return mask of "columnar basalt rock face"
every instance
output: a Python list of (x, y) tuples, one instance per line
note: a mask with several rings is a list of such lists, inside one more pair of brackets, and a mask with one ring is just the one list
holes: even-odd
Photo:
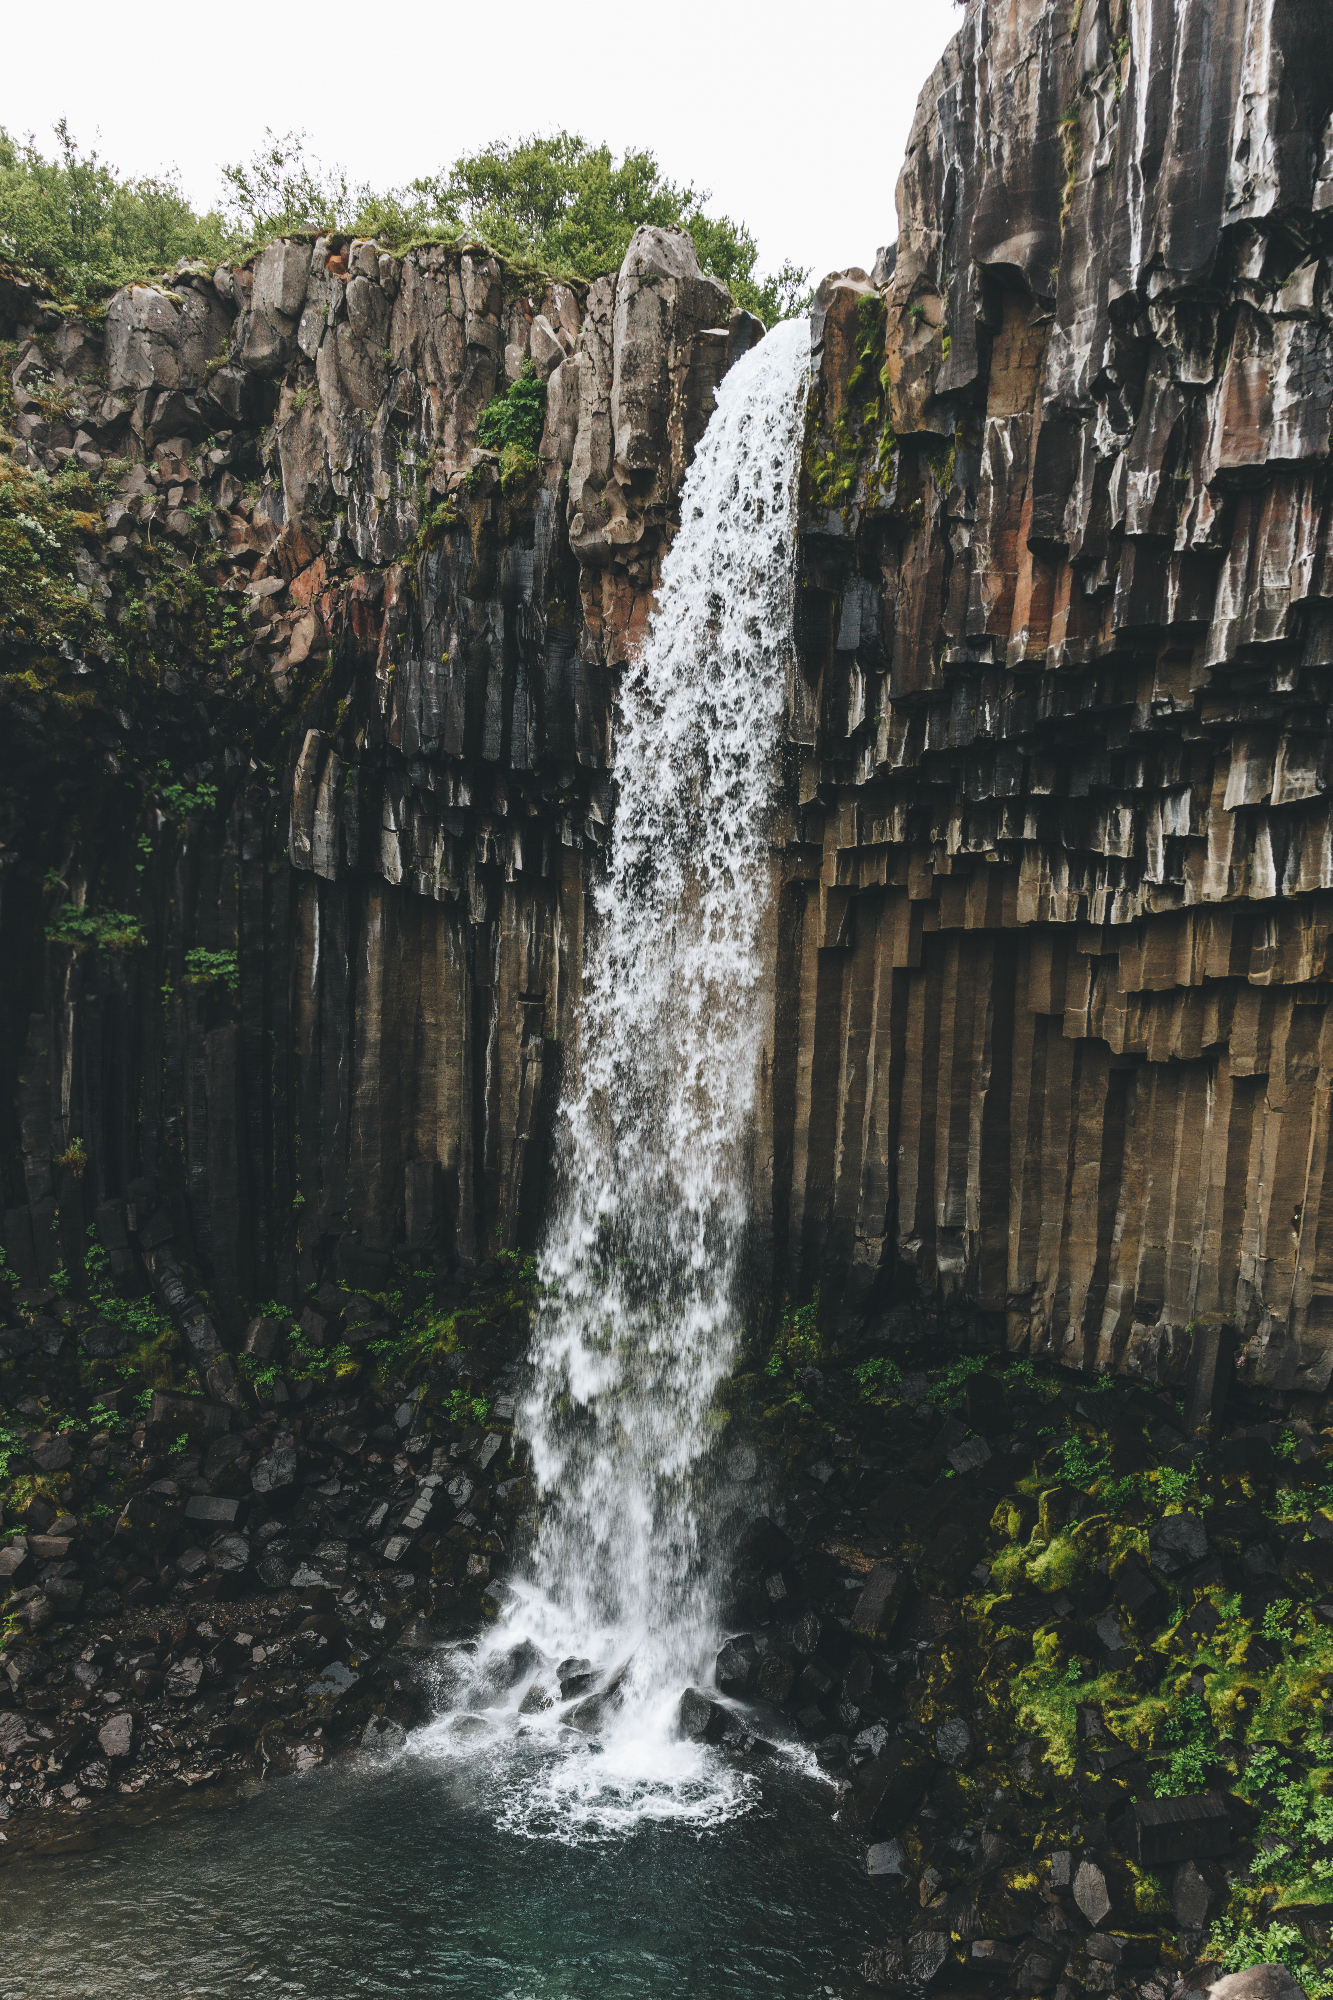
[[(182, 270), (173, 286), (118, 294), (101, 329), (71, 330), (16, 278), (1, 301), (17, 335), (15, 460), (36, 470), (133, 461), (79, 561), (113, 623), (144, 578), (153, 539), (209, 579), (244, 631), (218, 673), (168, 666), (155, 701), (124, 721), (138, 764), (165, 755), (177, 801), (109, 840), (92, 818), (57, 858), (76, 902), (140, 910), (146, 945), (130, 952), (43, 946), (36, 802), (17, 781), (6, 804), (4, 1202), (9, 1263), (29, 1287), (79, 1266), (86, 1223), (122, 1236), (125, 1197), (146, 1178), (168, 1203), (176, 1250), (234, 1333), (245, 1301), (334, 1271), (368, 1283), (395, 1247), (448, 1266), (536, 1236), (562, 1059), (576, 1032), (586, 875), (607, 835), (615, 680), (651, 603), (681, 481), (727, 365), (760, 331), (700, 269), (688, 235), (640, 231), (619, 277), (531, 290), (482, 251), (419, 250), (398, 261), (368, 242), (279, 241), (246, 269)], [(476, 446), (478, 412), (531, 362), (548, 389), (535, 473)], [(197, 950), (236, 955), (232, 981), (190, 971)], [(37, 694), (14, 684), (24, 726), (41, 731)], [(120, 770), (114, 707), (103, 761)], [(87, 1158), (58, 1165), (77, 1137)], [(70, 756), (99, 756), (81, 733)]]
[(791, 733), (803, 751), (800, 820), (788, 852), (774, 1090), (775, 1214), (792, 1271), (841, 1278), (853, 1302), (918, 1287), (975, 1330), (1074, 1363), (1178, 1375), (1201, 1321), (1236, 1331), (1254, 1382), (1324, 1389), (1333, 1360), (1333, 1169), (1327, 1156), (1333, 1056), (1333, 837), (1326, 789), (1333, 638), (1333, 234), (1329, 158), (1333, 57), (1324, 8), (1298, 0), (1152, 6), (1131, 0), (1004, 6), (978, 0), (922, 95), (900, 183), (897, 255), (821, 286), (804, 498), (800, 657)]

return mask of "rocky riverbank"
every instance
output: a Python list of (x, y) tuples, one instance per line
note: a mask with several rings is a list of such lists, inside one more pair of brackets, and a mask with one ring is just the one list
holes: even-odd
[[(1208, 1987), (1222, 1971), (1284, 1958), (1312, 1994), (1325, 1990), (1333, 1906), (1333, 1743), (1325, 1732), (1333, 1642), (1333, 1403), (1314, 1396), (1269, 1400), (1199, 1375), (1180, 1393), (1103, 1379), (1098, 1385), (994, 1351), (940, 1363), (939, 1341), (921, 1318), (902, 1310), (859, 1348), (828, 1364), (808, 1314), (789, 1323), (763, 1361), (728, 1385), (735, 1448), (782, 1465), (783, 1511), (742, 1534), (734, 1580), (742, 1623), (716, 1661), (720, 1695), (783, 1708), (841, 1788), (840, 1810), (864, 1843), (864, 1865), (884, 1886), (883, 1927), (861, 1970), (871, 1989), (947, 1991), (975, 1984), (1072, 2000), (1091, 1992), (1164, 2000)], [(736, 1721), (711, 1695), (685, 1712), (691, 1731), (724, 1741)]]
[[(250, 1770), (264, 1776), (312, 1768), (352, 1743), (388, 1749), (429, 1712), (430, 1647), (483, 1618), (494, 1574), (510, 1557), (527, 1488), (512, 1433), (514, 1362), (526, 1329), (530, 1268), (509, 1257), (445, 1279), (400, 1265), (391, 1291), (373, 1296), (328, 1283), (295, 1315), (274, 1310), (253, 1319), (239, 1357), (213, 1363), (203, 1395), (181, 1338), (144, 1297), (105, 1285), (94, 1304), (66, 1304), (48, 1292), (16, 1296), (0, 1346), (0, 1827), (9, 1842), (51, 1837), (49, 1815), (78, 1815), (164, 1786), (192, 1788)], [(149, 1229), (152, 1203), (140, 1203), (138, 1243)]]

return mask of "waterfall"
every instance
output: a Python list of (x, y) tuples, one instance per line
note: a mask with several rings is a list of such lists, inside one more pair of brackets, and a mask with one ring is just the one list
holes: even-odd
[(516, 1425), (530, 1443), (542, 1517), (530, 1574), (482, 1651), (481, 1668), (523, 1636), (551, 1674), (563, 1651), (588, 1661), (590, 1685), (615, 1688), (596, 1719), (605, 1750), (620, 1740), (632, 1782), (682, 1775), (666, 1746), (680, 1689), (709, 1670), (718, 1632), (709, 1419), (715, 1390), (734, 1359), (751, 1179), (749, 1160), (764, 1023), (764, 929), (770, 901), (769, 819), (792, 636), (794, 505), (809, 345), (806, 321), (779, 325), (729, 372), (681, 493), (681, 527), (665, 559), (658, 608), (623, 682), (613, 762), (617, 799), (608, 861), (589, 913), (577, 1079), (562, 1117), (556, 1202), (543, 1253), (530, 1382)]

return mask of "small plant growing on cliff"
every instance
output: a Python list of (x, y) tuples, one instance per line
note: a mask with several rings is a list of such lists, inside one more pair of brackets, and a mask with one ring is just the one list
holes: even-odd
[(515, 447), (530, 455), (534, 455), (544, 427), (547, 392), (530, 360), (515, 380), (492, 398), (478, 416), (476, 437), (479, 447), (504, 454), (506, 448)]
[(116, 952), (140, 949), (146, 945), (146, 936), (138, 919), (129, 914), (111, 909), (98, 909), (65, 904), (53, 913), (46, 926), (46, 936), (53, 942), (67, 946), (77, 951), (92, 949)]
[(184, 984), (193, 987), (202, 987), (216, 982), (225, 985), (229, 994), (235, 996), (239, 988), (239, 970), (237, 953), (233, 950), (211, 951), (203, 947), (193, 947), (186, 954)]
[(82, 1178), (87, 1166), (87, 1155), (82, 1139), (76, 1136), (64, 1151), (53, 1158), (53, 1165), (63, 1172), (67, 1172), (77, 1179)]

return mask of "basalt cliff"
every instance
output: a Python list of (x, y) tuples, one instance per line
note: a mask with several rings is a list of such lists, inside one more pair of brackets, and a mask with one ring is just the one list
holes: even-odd
[[(1245, 1381), (1321, 1394), (1333, 1364), (1328, 686), (1333, 659), (1333, 46), (1315, 0), (973, 2), (921, 99), (898, 189), (898, 243), (816, 293), (784, 769), (774, 779), (770, 1022), (754, 1155), (756, 1299), (819, 1297), (830, 1326), (930, 1309), (961, 1339), (1207, 1389), (1233, 1352)], [(581, 288), (510, 269), (480, 246), (409, 251), (334, 237), (273, 242), (243, 268), (193, 269), (119, 293), (94, 323), (11, 272), (0, 286), (8, 372), (0, 829), (0, 1149), (9, 1278), (29, 1307), (82, 1295), (89, 1228), (120, 1277), (150, 1283), (218, 1395), (256, 1300), (296, 1300), (327, 1279), (378, 1289), (396, 1258), (444, 1281), (539, 1238), (559, 1099), (577, 1060), (585, 911), (615, 808), (615, 696), (647, 623), (684, 476), (724, 372), (762, 332), (698, 266), (686, 236), (641, 230), (618, 273)], [(478, 418), (506, 386), (537, 382), (546, 404), (536, 451), (479, 447)]]

